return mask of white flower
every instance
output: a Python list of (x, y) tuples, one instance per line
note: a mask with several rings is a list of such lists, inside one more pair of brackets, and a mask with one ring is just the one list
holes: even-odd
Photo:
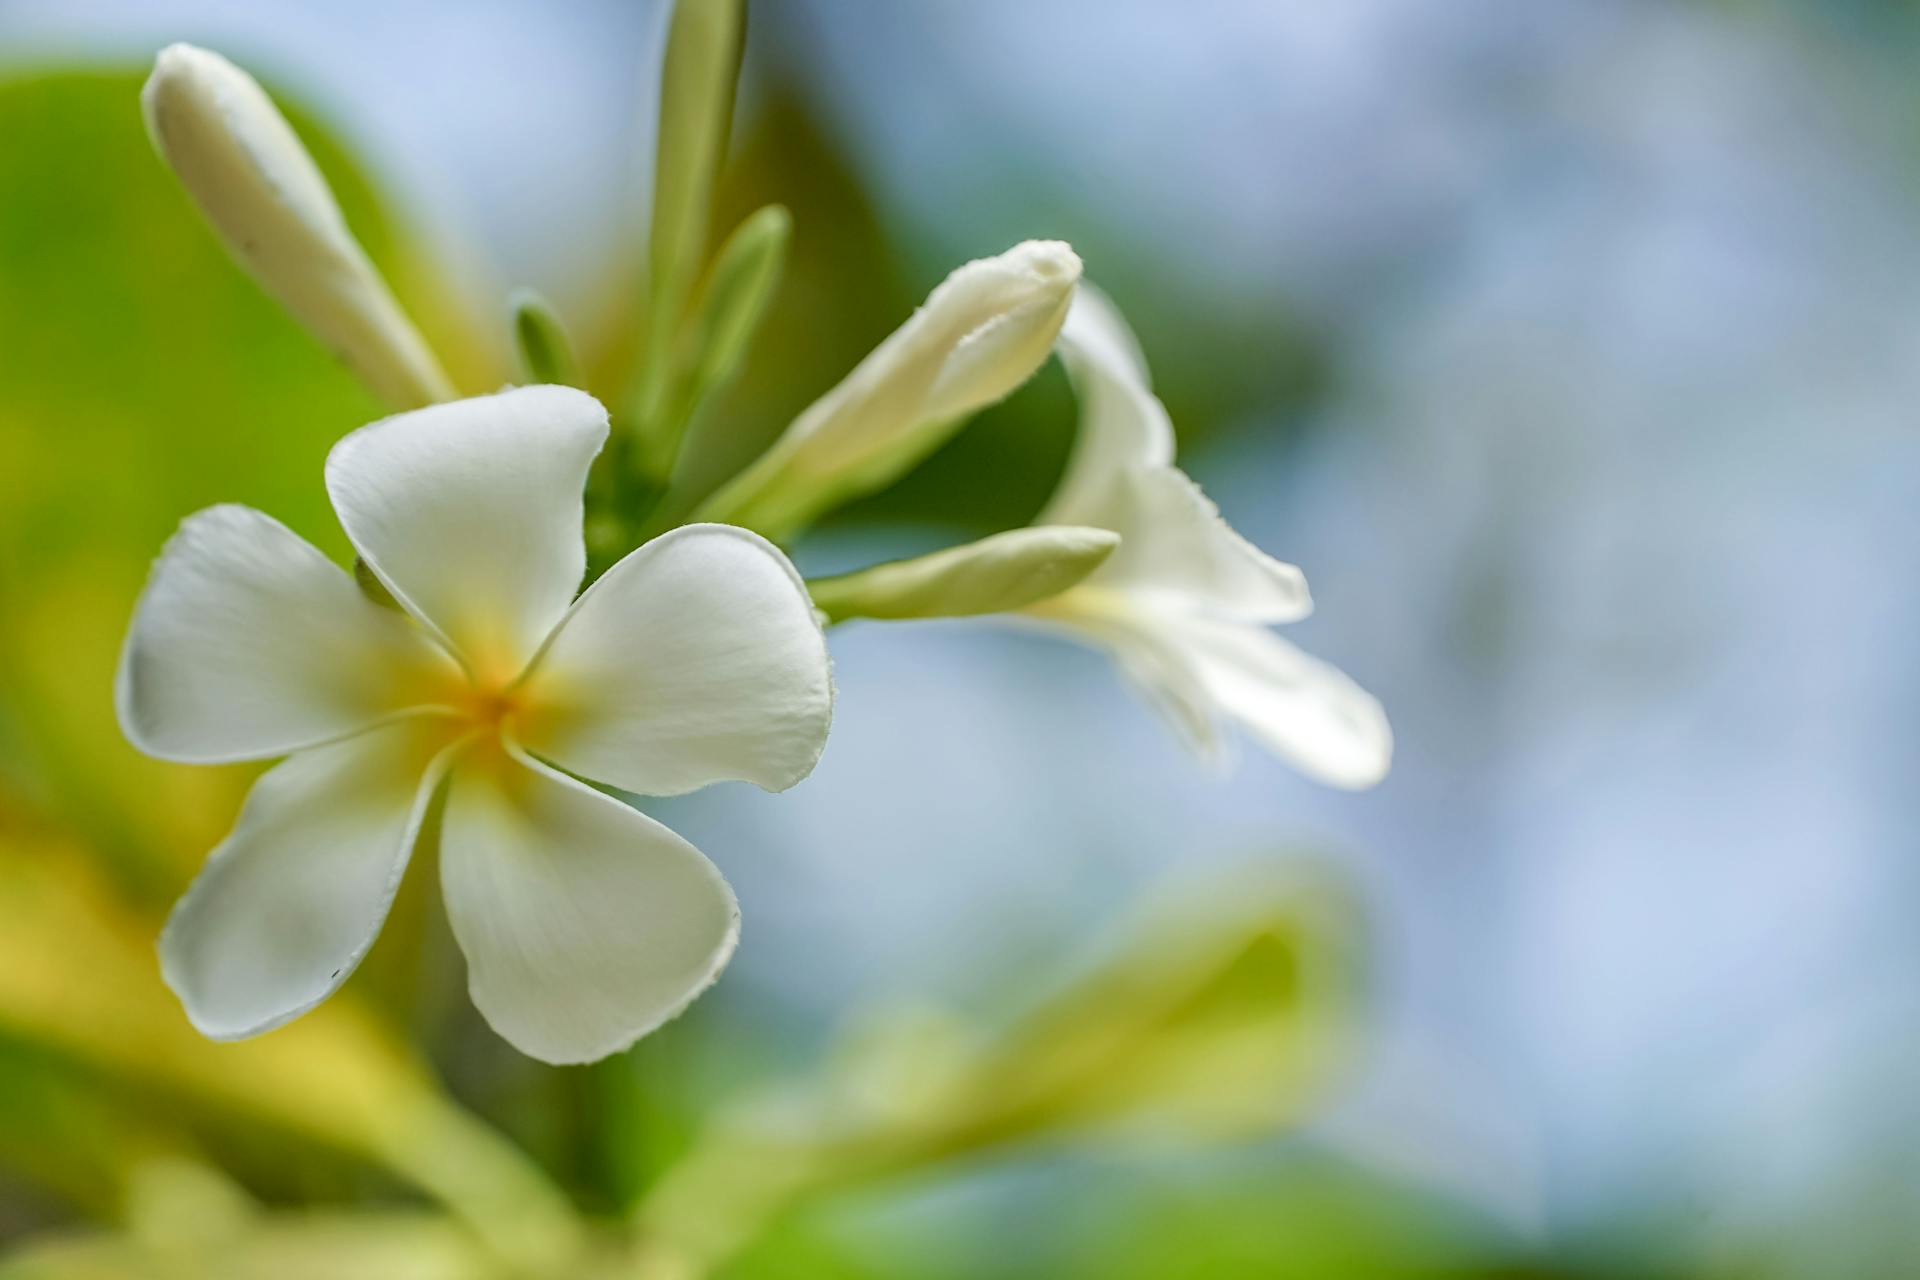
[(177, 43), (161, 51), (142, 93), (142, 106), (153, 143), (235, 257), (261, 284), (391, 405), (406, 408), (451, 398), (454, 393), (437, 361), (353, 237), (323, 176), (289, 125), (253, 78), (215, 52)]
[(1303, 653), (1268, 628), (1307, 616), (1312, 604), (1301, 571), (1268, 556), (1234, 532), (1190, 479), (1173, 465), (1174, 437), (1165, 409), (1149, 388), (1144, 360), (1122, 318), (1106, 296), (1083, 283), (1060, 335), (1059, 350), (1082, 404), (1081, 430), (1062, 482), (1036, 523), (1105, 528), (1121, 535), (1120, 546), (1101, 566), (1062, 594), (1029, 606), (1016, 615), (1101, 647), (1203, 755), (1218, 759), (1223, 751), (1221, 721), (1236, 720), (1257, 740), (1307, 774), (1332, 785), (1368, 787), (1385, 776), (1391, 757), (1391, 733), (1379, 703), (1336, 669)]
[(1029, 240), (996, 257), (971, 261), (952, 272), (917, 311), (840, 382), (798, 416), (760, 459), (702, 505), (702, 516), (747, 524), (782, 540), (822, 512), (854, 496), (880, 489), (913, 467), (953, 434), (968, 416), (1001, 399), (1026, 382), (1051, 352), (1081, 273), (1081, 261), (1064, 242)]
[(271, 517), (241, 506), (218, 506), (189, 517), (158, 561), (131, 624), (116, 692), (123, 731), (147, 753), (202, 763), (289, 756), (254, 785), (236, 825), (175, 909), (160, 942), (163, 974), (202, 1033), (221, 1040), (250, 1036), (284, 1023), (323, 1000), (354, 970), (380, 929), (436, 791), (447, 787), (440, 827), (441, 883), (476, 1005), (502, 1037), (547, 1062), (587, 1062), (623, 1047), (676, 1014), (717, 977), (736, 944), (738, 907), (721, 874), (684, 839), (571, 775), (650, 795), (678, 794), (726, 778), (781, 790), (810, 773), (827, 737), (833, 695), (825, 643), (801, 583), (785, 556), (756, 535), (727, 525), (687, 525), (641, 546), (575, 599), (583, 572), (582, 483), (608, 432), (606, 410), (583, 392), (543, 385), (436, 406), (380, 421), (343, 438), (327, 460), (326, 487), (350, 541), (401, 609), (375, 605), (343, 571)]

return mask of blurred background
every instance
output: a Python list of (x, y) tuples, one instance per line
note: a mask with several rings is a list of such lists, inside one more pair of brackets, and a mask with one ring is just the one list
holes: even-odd
[[(229, 1221), (224, 1204), (403, 1206), (452, 1175), (420, 1168), (329, 1062), (388, 1063), (365, 1097), (447, 1095), (595, 1214), (642, 1199), (730, 1100), (867, 1067), (938, 1078), (939, 1027), (1021, 1025), (1156, 904), (1280, 875), (1339, 920), (1285, 936), (1339, 968), (1337, 1015), (1290, 984), (1293, 1014), (1339, 1023), (1337, 1065), (1235, 1080), (1269, 1123), (1124, 1140), (1043, 1134), (811, 1197), (728, 1264), (734, 1276), (1895, 1276), (1920, 1252), (1920, 441), (1920, 10), (1899, 0), (1658, 2), (985, 0), (774, 0), (754, 6), (719, 225), (775, 199), (795, 213), (793, 261), (743, 377), (697, 425), (719, 475), (840, 377), (954, 265), (1033, 236), (1069, 239), (1138, 331), (1191, 471), (1243, 533), (1308, 573), (1320, 612), (1289, 633), (1380, 696), (1397, 730), (1394, 773), (1360, 796), (1321, 790), (1251, 750), (1227, 778), (1196, 765), (1095, 655), (979, 623), (853, 624), (832, 634), (840, 691), (833, 742), (813, 779), (781, 797), (730, 786), (653, 807), (718, 861), (741, 894), (746, 933), (728, 978), (686, 1018), (603, 1069), (560, 1073), (515, 1059), (462, 1009), (456, 982), (384, 942), (340, 1002), (262, 1042), (263, 1059), (205, 1058), (151, 972), (151, 926), (228, 824), (245, 775), (144, 762), (117, 738), (108, 691), (115, 649), (147, 562), (181, 515), (215, 500), (255, 503), (344, 556), (318, 481), (326, 446), (380, 409), (225, 259), (143, 140), (136, 87), (160, 44), (190, 39), (240, 61), (287, 103), (340, 183), (351, 220), (472, 391), (509, 380), (507, 289), (530, 284), (552, 299), (603, 372), (631, 356), (665, 8), (645, 3), (260, 4), (223, 0), (0, 0), (0, 900), (0, 1239), (21, 1247), (117, 1221)], [(1046, 497), (1073, 434), (1073, 398), (1053, 367), (890, 493), (843, 511), (795, 549), (803, 569), (835, 570), (1023, 523)], [(434, 936), (430, 894), (388, 932)]]

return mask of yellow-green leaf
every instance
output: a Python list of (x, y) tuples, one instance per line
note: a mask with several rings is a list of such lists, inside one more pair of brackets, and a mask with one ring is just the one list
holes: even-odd
[(512, 1146), (447, 1100), (420, 1063), (344, 994), (276, 1032), (240, 1043), (216, 1044), (195, 1033), (160, 980), (153, 944), (156, 925), (125, 906), (80, 846), (0, 824), (0, 1036), (33, 1045), (93, 1071), (138, 1082), (235, 1122), (267, 1124), (381, 1164), (443, 1200), (501, 1252), (521, 1257), (562, 1255), (577, 1244), (572, 1215), (556, 1192)]

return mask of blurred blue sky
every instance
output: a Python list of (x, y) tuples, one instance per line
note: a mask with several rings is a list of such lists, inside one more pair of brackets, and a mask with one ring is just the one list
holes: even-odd
[[(810, 0), (756, 12), (755, 52), (796, 72), (835, 123), (918, 261), (958, 261), (1029, 235), (1093, 224), (1199, 289), (1272, 304), (1330, 336), (1336, 374), (1285, 448), (1274, 420), (1253, 415), (1187, 464), (1249, 537), (1307, 570), (1322, 612), (1292, 634), (1382, 696), (1401, 744), (1393, 778), (1361, 797), (1323, 792), (1252, 753), (1230, 782), (1205, 775), (1092, 656), (986, 626), (850, 627), (834, 636), (842, 695), (833, 743), (816, 777), (788, 796), (727, 793), (675, 804), (675, 821), (736, 879), (749, 921), (732, 997), (778, 1004), (814, 1028), (870, 1000), (935, 998), (985, 1006), (1163, 878), (1205, 864), (1311, 849), (1352, 869), (1376, 926), (1380, 1037), (1370, 1067), (1320, 1128), (1369, 1160), (1461, 1190), (1525, 1230), (1575, 1231), (1678, 1193), (1711, 1233), (1913, 1170), (1920, 816), (1920, 215), (1910, 74), (1871, 26), (1836, 26), (1783, 7), (1585, 2), (1235, 0), (1199, 8), (1129, 1), (979, 0), (966, 5)], [(0, 39), (7, 61), (149, 52), (175, 37), (208, 42), (303, 95), (363, 145), (486, 298), (517, 282), (575, 295), (641, 202), (660, 12), (643, 5), (2, 1)], [(1156, 298), (1119, 293), (1147, 329)], [(1231, 360), (1263, 359), (1258, 331)]]

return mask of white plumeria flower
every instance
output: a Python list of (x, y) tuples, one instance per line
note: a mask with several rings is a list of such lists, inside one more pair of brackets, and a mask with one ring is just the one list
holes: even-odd
[(190, 517), (162, 553), (135, 613), (116, 690), (123, 731), (148, 754), (198, 764), (289, 756), (256, 783), (233, 829), (176, 907), (160, 942), (163, 973), (197, 1028), (216, 1040), (252, 1036), (292, 1019), (332, 994), (365, 955), (386, 916), (432, 797), (446, 785), (440, 842), (442, 888), (475, 1003), (496, 1031), (526, 1054), (553, 1063), (587, 1062), (622, 1048), (676, 1014), (717, 977), (737, 941), (738, 905), (720, 872), (685, 839), (570, 775), (661, 796), (732, 778), (782, 790), (810, 773), (828, 735), (833, 691), (824, 640), (801, 581), (783, 554), (756, 535), (727, 525), (685, 525), (634, 550), (575, 600), (584, 569), (581, 489), (608, 432), (606, 410), (584, 392), (544, 385), (425, 408), (374, 423), (342, 439), (326, 462), (326, 487), (350, 541), (401, 609), (374, 604), (339, 567), (271, 517), (242, 506), (217, 506)]
[(1234, 532), (1193, 482), (1173, 465), (1174, 435), (1166, 410), (1152, 393), (1138, 345), (1110, 300), (1083, 282), (1061, 332), (1058, 349), (1082, 404), (1081, 430), (1062, 482), (1036, 523), (1101, 528), (1120, 534), (1120, 547), (1087, 577), (1063, 593), (1027, 607), (1018, 615), (1102, 648), (1204, 757), (1223, 758), (1222, 720), (1236, 721), (1261, 743), (1311, 777), (1344, 788), (1368, 787), (1384, 777), (1391, 759), (1391, 733), (1379, 703), (1338, 670), (1305, 654), (1268, 628), (1306, 617), (1312, 605), (1301, 571), (1267, 555)]

